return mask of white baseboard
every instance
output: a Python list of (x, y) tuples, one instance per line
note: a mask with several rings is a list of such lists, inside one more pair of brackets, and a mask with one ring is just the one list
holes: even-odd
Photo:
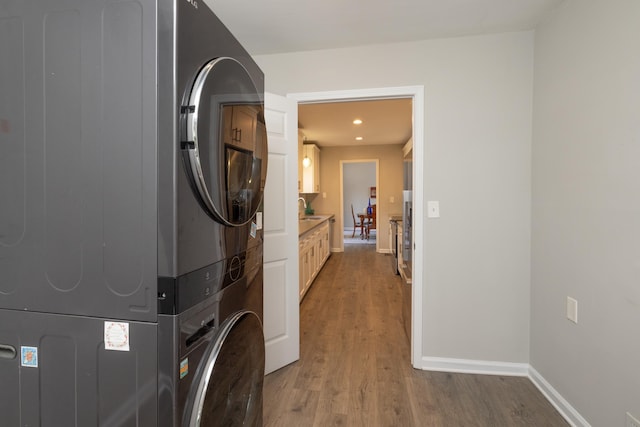
[(531, 380), (547, 399), (560, 413), (571, 426), (576, 427), (591, 427), (590, 425), (569, 402), (561, 396), (559, 392), (538, 373), (531, 365), (529, 368), (529, 377)]
[(463, 359), (442, 358), (432, 357), (422, 357), (422, 370), (449, 372), (493, 375), (514, 376), (528, 376), (529, 370), (529, 365), (525, 363), (515, 363), (471, 360)]
[(590, 425), (570, 403), (560, 395), (560, 393), (533, 368), (530, 364), (459, 359), (430, 357), (422, 357), (421, 370), (489, 375), (516, 376), (528, 377), (544, 396), (556, 409), (567, 422), (573, 427), (591, 427)]

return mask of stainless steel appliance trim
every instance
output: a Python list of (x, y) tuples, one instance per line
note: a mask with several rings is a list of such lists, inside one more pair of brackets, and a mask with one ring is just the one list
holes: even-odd
[(187, 147), (193, 176), (198, 178), (194, 180), (202, 199), (208, 210), (218, 218), (222, 222), (227, 225), (233, 226), (234, 224), (226, 220), (223, 215), (218, 212), (212, 199), (205, 180), (200, 161), (199, 146), (199, 141), (197, 129), (198, 125), (198, 112), (203, 88), (204, 84), (207, 80), (209, 74), (216, 64), (222, 61), (227, 60), (237, 61), (232, 58), (226, 57), (219, 57), (208, 62), (198, 74), (189, 99), (189, 105), (193, 108), (187, 111), (187, 140), (193, 142), (192, 146)]
[(196, 390), (192, 410), (189, 417), (189, 427), (200, 427), (202, 419), (202, 412), (204, 407), (206, 395), (214, 368), (219, 355), (227, 337), (233, 329), (244, 316), (249, 315), (259, 319), (258, 315), (252, 311), (244, 310), (231, 315), (221, 326), (221, 328), (217, 334), (215, 340), (212, 344), (212, 349), (204, 363), (205, 369), (201, 377), (196, 386)]

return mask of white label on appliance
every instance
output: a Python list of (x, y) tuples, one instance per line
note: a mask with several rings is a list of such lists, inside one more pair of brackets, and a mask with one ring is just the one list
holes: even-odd
[(21, 346), (21, 366), (26, 367), (33, 367), (38, 368), (38, 348), (36, 347), (25, 346)]
[(250, 231), (250, 236), (253, 238), (255, 238), (257, 233), (257, 225), (254, 221), (253, 223), (252, 221)]
[(257, 212), (256, 215), (256, 220), (257, 230), (261, 230), (263, 227), (263, 213), (261, 212)]
[(104, 328), (104, 334), (105, 350), (126, 351), (130, 351), (130, 346), (129, 323), (123, 322), (115, 322), (105, 321)]

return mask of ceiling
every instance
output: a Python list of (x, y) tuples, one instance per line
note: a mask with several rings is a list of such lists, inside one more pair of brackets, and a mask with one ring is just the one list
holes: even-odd
[(561, 4), (562, 0), (338, 0), (204, 0), (252, 55), (268, 54), (420, 40), (526, 30), (532, 29), (551, 10)]
[[(203, 0), (209, 5), (251, 55), (269, 54), (421, 40), (527, 30), (533, 29), (549, 12), (560, 5), (563, 0), (308, 0)], [(299, 122), (308, 140), (315, 141), (321, 146), (353, 144), (398, 144), (406, 142), (411, 133), (411, 105), (409, 100), (383, 100), (379, 101), (299, 105)], [(365, 122), (358, 129), (351, 123), (354, 117), (361, 117)], [(356, 132), (362, 134), (364, 140), (360, 142), (354, 140)]]
[[(364, 101), (300, 104), (298, 110), (298, 117), (299, 127), (309, 143), (313, 142), (322, 147), (331, 146), (401, 144), (406, 143), (412, 134), (412, 99), (392, 99)], [(363, 124), (353, 124), (354, 119), (361, 119)], [(355, 137), (362, 137), (362, 141), (357, 141)]]

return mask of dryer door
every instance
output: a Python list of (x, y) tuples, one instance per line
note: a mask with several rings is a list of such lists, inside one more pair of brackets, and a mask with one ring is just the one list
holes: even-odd
[(235, 314), (225, 321), (215, 340), (211, 342), (205, 358), (199, 367), (189, 397), (189, 408), (185, 415), (184, 425), (189, 427), (238, 426), (262, 426), (262, 395), (264, 372), (264, 339), (261, 322), (254, 312), (243, 311)]
[(263, 94), (258, 92), (254, 83), (244, 66), (233, 58), (222, 57), (211, 60), (200, 70), (190, 91), (185, 97), (188, 105), (182, 107), (183, 140), (181, 146), (187, 173), (200, 204), (212, 218), (227, 225), (236, 226), (247, 224), (261, 205), (266, 176), (267, 160), (267, 142), (263, 103)]

